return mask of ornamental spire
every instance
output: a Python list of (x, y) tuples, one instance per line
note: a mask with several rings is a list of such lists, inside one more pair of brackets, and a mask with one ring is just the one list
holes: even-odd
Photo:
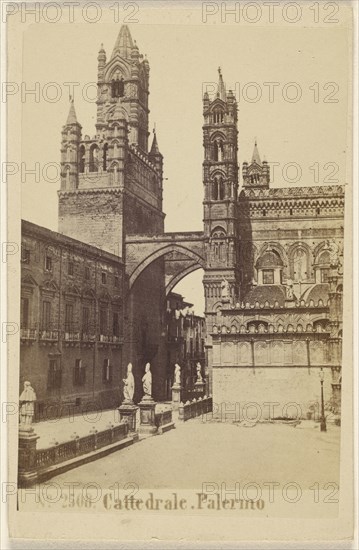
[(222, 75), (221, 68), (222, 67), (218, 67), (219, 80), (218, 85), (217, 97), (218, 97), (223, 101), (225, 102), (226, 100), (226, 91), (225, 86)]
[(112, 54), (111, 59), (118, 53), (122, 58), (127, 59), (131, 59), (131, 55), (134, 45), (131, 35), (130, 31), (127, 25), (122, 25), (119, 32)]
[(261, 161), (257, 145), (257, 141), (255, 138), (254, 151), (253, 149), (252, 159), (252, 163), (256, 163), (259, 165), (261, 165)]

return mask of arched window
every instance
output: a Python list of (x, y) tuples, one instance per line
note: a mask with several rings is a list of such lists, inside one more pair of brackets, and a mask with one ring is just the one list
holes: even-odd
[(220, 109), (216, 109), (213, 113), (213, 119), (215, 124), (224, 122), (223, 121), (223, 111)]
[(308, 272), (309, 268), (308, 263), (308, 258), (307, 251), (302, 247), (297, 247), (293, 253), (291, 260), (291, 276), (294, 281), (304, 281), (308, 279)]
[(108, 150), (108, 145), (106, 142), (103, 147), (103, 170), (105, 171), (107, 170), (107, 166)]
[(220, 139), (216, 139), (214, 143), (214, 161), (219, 161), (220, 163), (223, 159), (223, 143)]
[(79, 151), (79, 171), (80, 173), (84, 173), (85, 169), (85, 146), (83, 145), (81, 145)]
[(328, 250), (323, 250), (319, 255), (316, 262), (316, 266), (315, 270), (316, 274), (316, 283), (328, 283), (328, 280), (330, 272), (330, 254)]
[(90, 154), (89, 171), (92, 172), (97, 172), (98, 170), (98, 146), (94, 144), (94, 145), (91, 146), (90, 150)]

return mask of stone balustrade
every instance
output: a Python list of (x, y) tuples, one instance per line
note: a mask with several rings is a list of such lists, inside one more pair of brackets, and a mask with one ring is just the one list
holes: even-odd
[(195, 397), (191, 402), (189, 400), (185, 403), (180, 403), (178, 411), (178, 415), (179, 420), (184, 422), (192, 418), (204, 415), (211, 412), (213, 407), (213, 403), (212, 396), (204, 396), (203, 398), (199, 397), (196, 401)]
[(133, 443), (133, 436), (129, 434), (129, 427), (127, 423), (123, 422), (116, 426), (110, 425), (106, 430), (98, 431), (93, 428), (88, 436), (79, 437), (75, 432), (72, 436), (71, 440), (59, 444), (55, 442), (50, 447), (41, 449), (36, 449), (36, 442), (38, 438), (33, 432), (22, 433), (20, 429), (19, 436), (19, 486), (24, 485), (48, 478), (89, 461), (119, 449), (129, 444)]

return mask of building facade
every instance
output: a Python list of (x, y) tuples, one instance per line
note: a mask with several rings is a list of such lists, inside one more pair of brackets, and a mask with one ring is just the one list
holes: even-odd
[(86, 409), (105, 408), (117, 405), (120, 399), (120, 382), (122, 375), (124, 266), (119, 258), (109, 253), (23, 220), (22, 224), (21, 281), (21, 314), (20, 327), (21, 353), (20, 386), (28, 379), (36, 389), (37, 399), (36, 418), (46, 418), (76, 413)]
[(214, 402), (253, 403), (263, 415), (274, 414), (265, 403), (274, 402), (277, 416), (285, 416), (287, 403), (297, 403), (302, 415), (321, 401), (319, 372), (322, 368), (327, 407), (337, 414), (340, 410), (342, 328), (344, 186), (270, 188), (269, 164), (261, 160), (256, 142), (250, 164), (244, 161), (242, 169), (242, 187), (238, 195), (236, 105), (232, 92), (227, 93), (220, 73), (218, 92), (211, 102), (206, 93), (203, 100), (204, 110), (204, 224), (207, 267), (204, 278), (206, 309), (208, 361)]
[[(132, 363), (136, 383), (135, 402), (142, 398), (141, 380), (146, 362), (152, 363), (154, 399), (167, 399), (174, 363), (181, 363), (185, 384), (193, 379), (195, 362), (203, 360), (203, 339), (205, 350), (204, 377), (216, 403), (252, 401), (261, 404), (270, 400), (282, 407), (289, 402), (299, 403), (304, 412), (318, 399), (320, 390), (318, 371), (323, 370), (326, 400), (332, 409), (340, 412), (343, 269), (344, 186), (270, 188), (269, 164), (261, 159), (256, 142), (251, 162), (238, 166), (238, 110), (234, 94), (226, 89), (220, 69), (216, 97), (203, 96), (203, 224), (203, 232), (164, 233), (163, 162), (155, 133), (149, 147), (149, 64), (133, 40), (127, 25), (122, 25), (110, 58), (101, 45), (97, 61), (98, 96), (95, 136), (84, 135), (72, 102), (61, 136), (61, 188), (58, 193), (59, 208), (58, 233), (23, 222), (21, 380), (29, 378), (43, 402), (59, 400), (78, 403), (94, 398), (106, 406), (121, 400), (121, 382), (128, 362)], [(170, 293), (182, 278), (196, 269), (204, 268), (205, 319), (188, 315), (176, 320), (173, 304), (184, 299)]]
[(174, 367), (177, 362), (181, 367), (181, 384), (183, 388), (183, 395), (187, 392), (193, 390), (196, 379), (196, 366), (198, 362), (201, 364), (203, 377), (205, 369), (205, 350), (206, 328), (205, 320), (204, 316), (196, 315), (193, 310), (193, 304), (185, 301), (182, 295), (171, 291), (167, 297), (167, 310), (166, 314), (167, 320), (167, 379), (166, 390), (167, 398), (171, 398), (171, 388), (174, 381)]

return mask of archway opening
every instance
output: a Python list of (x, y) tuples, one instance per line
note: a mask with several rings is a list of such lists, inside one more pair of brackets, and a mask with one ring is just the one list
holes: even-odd
[(168, 293), (166, 299), (166, 318), (167, 346), (166, 369), (167, 373), (166, 388), (167, 399), (171, 399), (171, 388), (174, 382), (174, 372), (176, 363), (182, 368), (180, 372), (182, 391), (181, 398), (187, 400), (196, 395), (196, 383), (202, 378), (205, 383), (205, 368), (206, 362), (205, 351), (206, 327), (204, 314), (205, 306), (203, 283), (203, 276), (204, 272), (201, 267), (184, 276)]

